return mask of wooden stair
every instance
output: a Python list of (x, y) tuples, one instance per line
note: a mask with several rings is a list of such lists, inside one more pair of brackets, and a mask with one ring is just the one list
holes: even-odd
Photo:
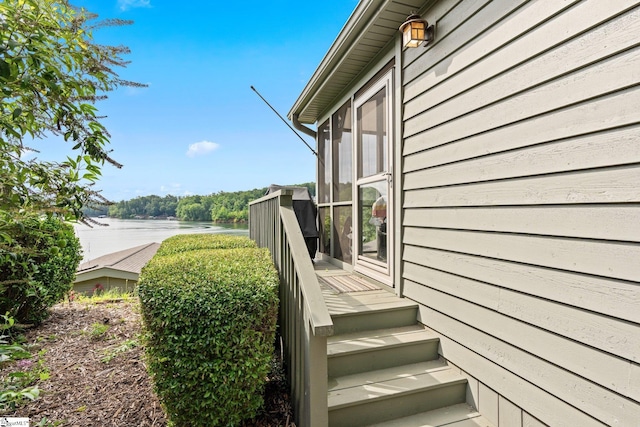
[(433, 426), (464, 427), (493, 426), (466, 402), (467, 381), (457, 370), (450, 368), (438, 354), (439, 340), (435, 333), (417, 322), (417, 304), (406, 299), (402, 299), (385, 290), (336, 294), (325, 288), (324, 294), (334, 325), (335, 334), (327, 340), (329, 427), (383, 426), (392, 427), (422, 427)]

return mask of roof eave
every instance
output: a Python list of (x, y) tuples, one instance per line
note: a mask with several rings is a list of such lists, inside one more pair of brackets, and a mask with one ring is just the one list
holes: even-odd
[(287, 115), (291, 121), (295, 115), (300, 123), (311, 124), (316, 123), (355, 83), (381, 56), (385, 50), (399, 37), (399, 27), (409, 15), (425, 8), (437, 0), (361, 0), (294, 104)]
[(336, 66), (345, 55), (362, 30), (368, 23), (372, 15), (378, 8), (390, 0), (370, 0), (359, 2), (356, 7), (312, 76), (287, 115), (290, 121), (295, 113), (298, 116), (301, 123), (312, 124), (316, 120), (309, 120), (303, 113), (309, 102), (317, 93), (327, 76), (330, 75)]

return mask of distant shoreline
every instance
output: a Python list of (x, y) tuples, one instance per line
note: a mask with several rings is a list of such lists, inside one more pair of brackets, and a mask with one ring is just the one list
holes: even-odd
[(154, 217), (150, 216), (138, 216), (131, 218), (124, 218), (112, 217), (105, 215), (98, 215), (90, 218), (99, 219), (107, 219), (130, 220), (168, 220), (172, 221), (193, 222), (210, 222), (214, 224), (233, 225), (235, 224), (244, 225), (248, 224), (248, 221), (203, 221), (199, 220), (195, 221), (185, 220), (170, 216), (169, 217), (163, 216)]

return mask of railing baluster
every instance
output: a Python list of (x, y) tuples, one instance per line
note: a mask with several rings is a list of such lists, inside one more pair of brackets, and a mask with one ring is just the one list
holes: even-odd
[(280, 332), (283, 340), (296, 421), (299, 426), (325, 427), (328, 423), (327, 400), (327, 336), (333, 335), (333, 324), (326, 306), (301, 232), (292, 208), (292, 190), (283, 189), (251, 203), (249, 229), (251, 238), (255, 240), (260, 247), (269, 247), (274, 262), (280, 274)]

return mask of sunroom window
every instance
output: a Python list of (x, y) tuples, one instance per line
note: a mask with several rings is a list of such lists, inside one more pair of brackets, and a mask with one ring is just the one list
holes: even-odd
[(353, 222), (352, 217), (353, 183), (354, 174), (353, 169), (352, 114), (351, 102), (349, 101), (342, 106), (326, 121), (318, 129), (318, 193), (319, 219), (321, 230), (320, 251), (336, 259), (351, 263), (352, 255)]

